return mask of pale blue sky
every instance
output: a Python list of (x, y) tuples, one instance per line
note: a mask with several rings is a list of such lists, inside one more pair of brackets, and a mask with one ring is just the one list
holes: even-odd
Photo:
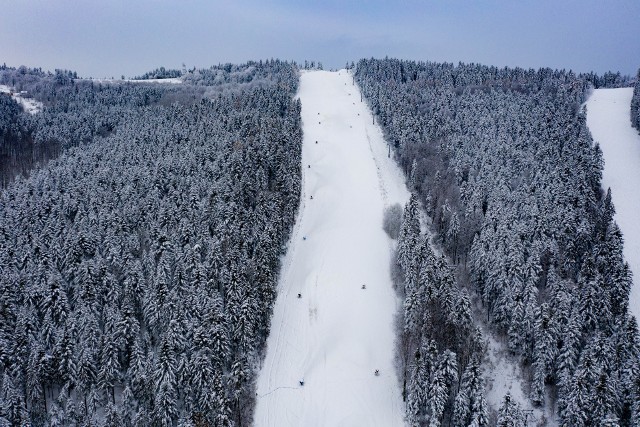
[(183, 62), (189, 67), (204, 67), (220, 63), (273, 58), (322, 61), (326, 68), (344, 66), (345, 62), (365, 57), (396, 57), (420, 60), (477, 62), (489, 65), (506, 66), (569, 68), (579, 72), (593, 70), (600, 73), (611, 70), (633, 75), (640, 66), (640, 0), (525, 1), (423, 0), (384, 1), (380, 0), (343, 1), (269, 0), (189, 0), (177, 1), (147, 0), (0, 0), (0, 61), (12, 65), (40, 66), (45, 69), (65, 68), (75, 70), (81, 75), (98, 77), (140, 74), (157, 67), (180, 68)]

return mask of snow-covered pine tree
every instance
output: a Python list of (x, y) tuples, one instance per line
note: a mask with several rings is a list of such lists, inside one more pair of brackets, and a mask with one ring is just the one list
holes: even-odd
[(630, 110), (632, 127), (633, 125), (640, 133), (640, 68), (636, 76)]
[[(511, 349), (526, 366), (532, 366), (534, 401), (541, 403), (547, 388), (557, 393), (559, 418), (568, 410), (575, 371), (584, 352), (595, 336), (618, 337), (626, 324), (629, 277), (620, 254), (621, 240), (611, 219), (614, 211), (611, 200), (601, 188), (603, 162), (600, 147), (591, 140), (584, 110), (580, 108), (589, 85), (619, 86), (625, 79), (617, 73), (578, 75), (563, 70), (506, 68), (502, 69), (475, 64), (444, 64), (387, 59), (362, 59), (354, 75), (371, 109), (375, 112), (394, 151), (394, 157), (413, 183), (415, 195), (432, 218), (433, 228), (447, 255), (456, 263), (462, 284), (477, 293), (487, 319), (499, 334), (506, 335)], [(620, 392), (604, 387), (602, 393), (613, 390), (617, 402), (615, 415), (623, 426), (631, 422), (631, 414)], [(425, 312), (418, 297), (411, 295), (410, 312), (435, 313), (432, 304)], [(624, 362), (611, 365), (610, 377), (621, 378)], [(592, 389), (596, 387), (598, 377), (583, 377)], [(404, 331), (403, 348), (411, 341), (412, 332)], [(437, 297), (451, 300), (452, 292), (439, 292)], [(541, 316), (548, 320), (550, 328), (541, 328)], [(457, 215), (459, 232), (450, 231)], [(548, 314), (542, 316), (541, 304), (548, 304)], [(423, 325), (432, 325), (437, 316), (431, 316)], [(424, 332), (417, 327), (414, 335)]]
[(498, 412), (498, 416), (497, 427), (526, 427), (525, 422), (525, 418), (519, 403), (512, 398), (512, 396), (508, 393), (504, 398)]

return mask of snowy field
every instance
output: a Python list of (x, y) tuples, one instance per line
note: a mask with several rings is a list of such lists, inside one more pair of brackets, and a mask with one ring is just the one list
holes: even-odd
[(630, 104), (634, 88), (620, 88), (618, 89), (596, 89), (587, 101), (587, 124), (594, 140), (600, 144), (603, 152), (605, 163), (603, 174), (603, 188), (611, 188), (616, 212), (615, 219), (623, 233), (624, 241), (624, 255), (634, 276), (629, 305), (630, 312), (638, 319), (640, 315), (640, 222), (637, 217), (640, 212), (640, 136), (630, 123)]
[[(363, 102), (350, 74), (343, 70), (339, 72), (303, 72), (298, 93), (301, 100), (304, 137), (302, 153), (303, 183), (300, 210), (283, 265), (268, 343), (267, 355), (257, 381), (255, 426), (403, 426), (404, 407), (393, 364), (394, 346), (393, 317), (400, 303), (392, 288), (389, 268), (392, 243), (382, 229), (383, 208), (389, 204), (406, 202), (408, 198), (403, 176), (387, 152), (380, 129), (372, 123), (372, 116)], [(373, 375), (376, 369), (380, 370), (380, 376)]]

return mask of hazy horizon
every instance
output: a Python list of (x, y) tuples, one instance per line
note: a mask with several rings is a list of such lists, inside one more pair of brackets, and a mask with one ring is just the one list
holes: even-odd
[(376, 0), (364, 2), (328, 0), (319, 4), (306, 1), (278, 0), (263, 2), (253, 0), (241, 2), (188, 0), (179, 3), (156, 0), (92, 2), (72, 0), (63, 3), (26, 0), (19, 2), (5, 2), (0, 19), (0, 61), (12, 66), (41, 67), (46, 70), (60, 68), (73, 70), (85, 77), (136, 76), (161, 66), (168, 68), (200, 68), (222, 63), (234, 63), (273, 58), (302, 62), (306, 59), (322, 62), (325, 69), (343, 67), (345, 63), (365, 57), (386, 57), (443, 62), (474, 62), (488, 65), (530, 68), (547, 67), (585, 72), (619, 71), (634, 76), (640, 64), (640, 2), (627, 0), (609, 2), (585, 1), (528, 1), (507, 3), (498, 1), (474, 2), (456, 0), (445, 2), (425, 2), (410, 0), (397, 4)]

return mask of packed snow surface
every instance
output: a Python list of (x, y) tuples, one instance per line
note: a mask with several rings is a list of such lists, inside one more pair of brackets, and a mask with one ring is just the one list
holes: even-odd
[(587, 102), (587, 124), (594, 140), (600, 144), (605, 162), (603, 174), (603, 187), (611, 189), (616, 212), (615, 219), (623, 233), (624, 241), (624, 256), (629, 265), (634, 277), (629, 302), (629, 310), (636, 318), (640, 319), (640, 222), (637, 217), (640, 212), (640, 136), (630, 123), (630, 104), (634, 88), (619, 88), (617, 89), (595, 89)]
[(372, 117), (349, 73), (344, 70), (338, 72), (316, 71), (302, 73), (299, 92), (301, 102), (304, 137), (302, 151), (303, 182), (300, 209), (283, 264), (271, 326), (266, 357), (257, 381), (257, 403), (254, 422), (258, 426), (403, 426), (404, 407), (394, 365), (394, 316), (400, 303), (393, 290), (390, 275), (391, 241), (382, 229), (383, 210), (386, 205), (407, 202), (408, 196), (402, 173), (387, 155), (387, 148), (379, 128), (372, 123)]

